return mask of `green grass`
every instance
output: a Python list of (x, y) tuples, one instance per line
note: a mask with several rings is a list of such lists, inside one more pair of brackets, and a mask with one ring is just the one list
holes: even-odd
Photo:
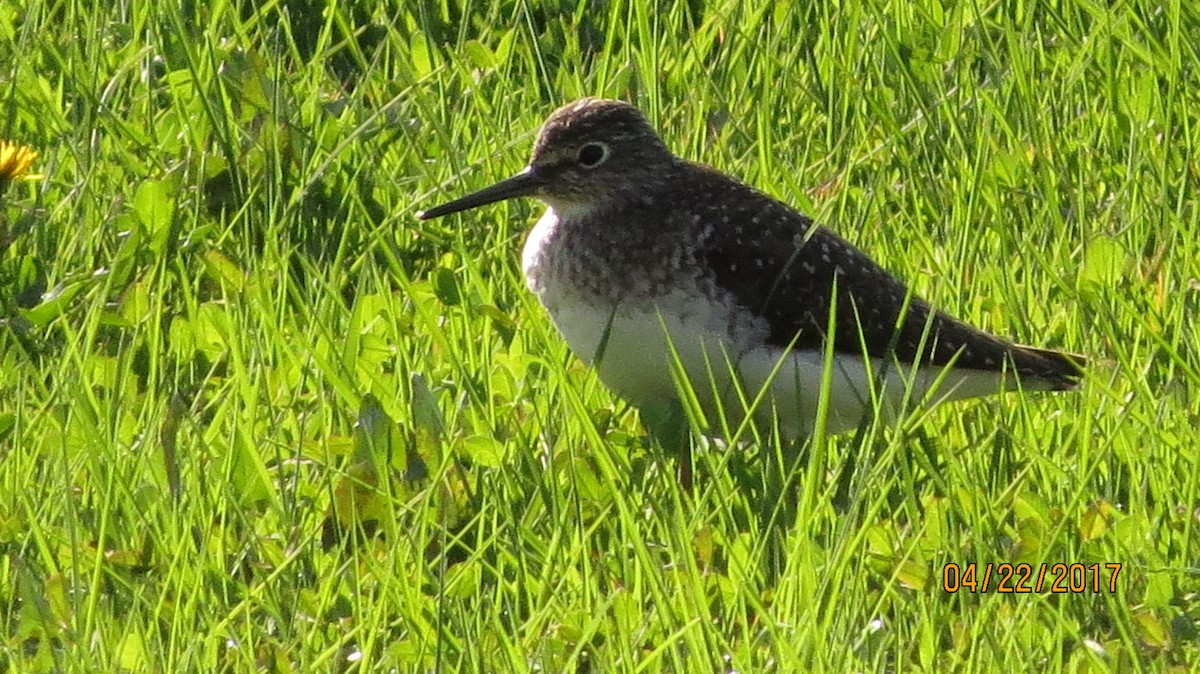
[[(1200, 16), (1189, 2), (909, 3), (888, 0), (751, 7), (732, 1), (646, 8), (646, 3), (282, 3), (100, 3), (18, 0), (0, 5), (0, 137), (34, 147), (41, 179), (9, 185), (0, 208), (0, 665), (6, 672), (417, 671), (509, 672), (1190, 671), (1200, 666), (1200, 440), (1200, 215), (1197, 210), (1200, 157)], [(1084, 352), (1095, 360), (1080, 392), (971, 401), (827, 441), (786, 470), (771, 445), (699, 452), (695, 493), (684, 493), (636, 417), (572, 357), (519, 277), (519, 248), (538, 205), (520, 202), (424, 223), (413, 212), (513, 173), (523, 165), (541, 118), (579, 95), (621, 96), (642, 106), (676, 152), (733, 173), (827, 222), (944, 309), (1020, 341)], [(1121, 563), (1113, 591), (1028, 594), (943, 590), (948, 564), (1003, 563)], [(763, 524), (773, 510), (794, 510), (795, 523)]]

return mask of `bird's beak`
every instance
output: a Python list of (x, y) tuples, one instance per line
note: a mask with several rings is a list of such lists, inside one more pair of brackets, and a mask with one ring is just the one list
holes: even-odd
[(544, 182), (531, 167), (526, 167), (520, 173), (483, 189), (447, 203), (417, 213), (418, 218), (425, 220), (463, 211), (507, 199), (534, 195)]

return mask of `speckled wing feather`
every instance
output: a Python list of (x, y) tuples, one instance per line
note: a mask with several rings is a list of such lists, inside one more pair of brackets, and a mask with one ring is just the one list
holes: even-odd
[(706, 234), (703, 257), (718, 286), (733, 294), (742, 306), (768, 322), (770, 345), (804, 350), (823, 349), (829, 318), (832, 281), (836, 276), (837, 295), (834, 351), (861, 356), (883, 357), (890, 353), (903, 363), (920, 362), (937, 366), (953, 363), (956, 368), (998, 371), (1008, 368), (1023, 377), (1042, 379), (1053, 389), (1069, 389), (1077, 385), (1083, 360), (1075, 355), (1016, 345), (977, 329), (936, 310), (916, 296), (908, 297), (907, 287), (847, 241), (784, 204), (699, 164), (689, 166), (700, 186), (692, 210), (722, 211)]

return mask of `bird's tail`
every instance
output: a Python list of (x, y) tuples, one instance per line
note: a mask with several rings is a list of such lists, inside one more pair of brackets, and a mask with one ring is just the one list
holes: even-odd
[(1083, 377), (1088, 360), (1084, 355), (1023, 345), (1015, 345), (1011, 353), (1012, 361), (1018, 375), (1022, 377), (1033, 377), (1046, 383), (1049, 390), (1071, 390), (1077, 388)]

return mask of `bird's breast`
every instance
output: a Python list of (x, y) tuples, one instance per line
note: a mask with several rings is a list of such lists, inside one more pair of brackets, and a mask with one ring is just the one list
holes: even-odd
[(550, 268), (558, 232), (559, 214), (552, 208), (547, 208), (528, 235), (522, 253), (522, 267), (527, 286), (531, 291), (540, 296), (544, 288), (546, 279), (554, 273)]
[(669, 237), (661, 236), (645, 240), (603, 240), (602, 224), (572, 218), (550, 207), (528, 234), (521, 258), (528, 288), (536, 295), (574, 354), (594, 366), (603, 382), (632, 403), (672, 397), (676, 391), (671, 368), (677, 363), (692, 377), (710, 370), (727, 372), (745, 350), (763, 340), (767, 327), (703, 279), (702, 271), (683, 259)]

